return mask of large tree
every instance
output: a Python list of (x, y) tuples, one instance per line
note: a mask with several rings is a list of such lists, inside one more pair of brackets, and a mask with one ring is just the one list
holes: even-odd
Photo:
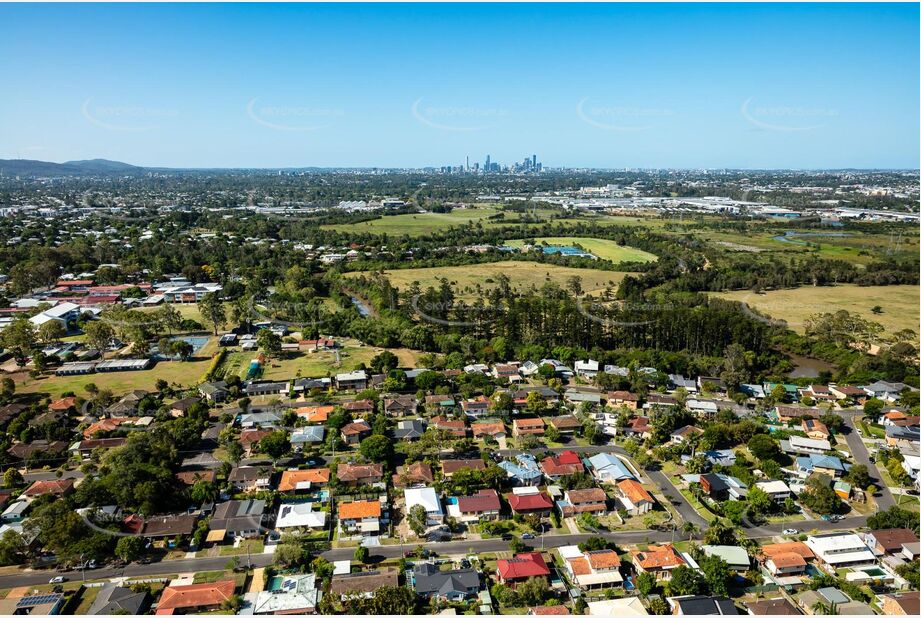
[(217, 335), (219, 329), (225, 325), (227, 320), (225, 306), (219, 295), (215, 291), (204, 294), (198, 305), (199, 310), (203, 318), (212, 325), (214, 334)]

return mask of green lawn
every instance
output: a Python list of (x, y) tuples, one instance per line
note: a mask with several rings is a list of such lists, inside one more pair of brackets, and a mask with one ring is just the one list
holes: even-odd
[(521, 239), (509, 240), (505, 244), (516, 247), (523, 247), (526, 243), (533, 244), (543, 244), (568, 247), (578, 245), (583, 249), (599, 258), (613, 262), (650, 262), (659, 259), (655, 255), (642, 250), (631, 247), (618, 245), (615, 241), (585, 237), (542, 237), (533, 239)]
[(440, 230), (473, 222), (482, 221), (499, 212), (495, 207), (478, 207), (476, 208), (455, 209), (448, 213), (425, 213), (384, 216), (378, 219), (358, 223), (326, 225), (321, 228), (351, 233), (371, 233), (412, 236), (420, 236)]

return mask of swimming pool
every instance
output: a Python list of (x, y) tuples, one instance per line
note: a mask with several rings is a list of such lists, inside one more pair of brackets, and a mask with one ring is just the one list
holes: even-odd
[[(177, 336), (169, 338), (172, 341), (184, 341), (188, 343), (192, 346), (192, 354), (194, 355), (208, 343), (210, 337), (206, 336)], [(154, 345), (151, 350), (153, 357), (157, 360), (165, 360), (176, 357), (160, 354), (158, 345)]]

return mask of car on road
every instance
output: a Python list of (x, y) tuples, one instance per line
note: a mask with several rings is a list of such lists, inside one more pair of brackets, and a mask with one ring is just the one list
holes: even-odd
[(521, 535), (521, 539), (533, 539), (536, 537), (532, 534), (529, 533), (525, 533)]
[(842, 516), (836, 514), (829, 516), (829, 521), (833, 522), (837, 522), (841, 521), (842, 517)]
[(798, 529), (792, 528), (787, 528), (789, 529), (785, 529), (781, 532), (785, 535), (795, 535), (799, 533)]
[(53, 577), (49, 580), (49, 584), (58, 584), (63, 583), (68, 580), (67, 579), (66, 577), (62, 576), (56, 576), (54, 577)]
[(508, 533), (505, 533), (501, 535), (501, 540), (506, 541), (510, 541), (514, 538), (512, 534)]

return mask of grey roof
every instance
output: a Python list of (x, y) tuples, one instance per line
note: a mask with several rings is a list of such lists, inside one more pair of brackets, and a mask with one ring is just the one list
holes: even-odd
[(418, 594), (433, 594), (444, 595), (452, 593), (461, 593), (466, 594), (469, 590), (478, 589), (480, 582), (479, 573), (472, 569), (461, 569), (449, 571), (439, 571), (436, 566), (428, 563), (422, 563), (415, 566), (414, 571), (415, 589)]
[(295, 444), (311, 442), (322, 442), (324, 438), (325, 427), (321, 425), (316, 426), (307, 426), (295, 429), (292, 433), (290, 439), (292, 444)]
[(738, 615), (738, 611), (732, 601), (725, 597), (715, 597), (699, 595), (691, 595), (680, 597), (673, 597), (668, 600), (681, 607), (681, 613), (685, 615)]
[(91, 615), (111, 615), (117, 613), (132, 615), (140, 615), (148, 602), (148, 596), (147, 591), (135, 592), (129, 588), (118, 586), (113, 583), (105, 583), (87, 612)]
[(851, 601), (849, 597), (835, 587), (824, 587), (819, 589), (816, 591), (830, 603), (841, 604)]
[(421, 420), (415, 419), (399, 421), (396, 428), (393, 432), (394, 437), (398, 439), (414, 439), (421, 438), (426, 428), (425, 424)]

